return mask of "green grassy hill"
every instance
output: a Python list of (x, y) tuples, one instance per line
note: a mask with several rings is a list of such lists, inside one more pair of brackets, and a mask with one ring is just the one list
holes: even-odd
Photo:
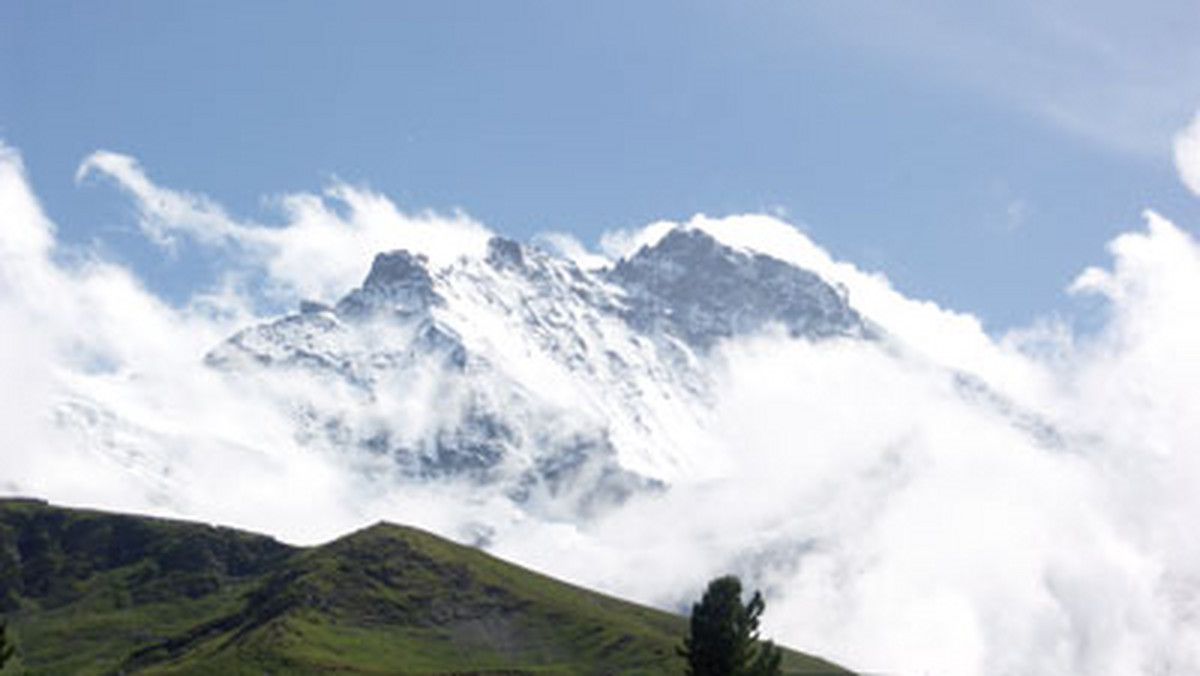
[[(498, 675), (683, 674), (683, 664), (674, 652), (687, 627), (684, 618), (583, 590), (414, 529), (382, 523), (316, 548), (292, 548), (263, 536), (191, 523), (53, 507), (34, 500), (0, 500), (0, 609), (9, 619), (26, 667), (36, 674), (383, 674)], [(784, 665), (794, 674), (847, 674), (822, 660), (790, 652)]]

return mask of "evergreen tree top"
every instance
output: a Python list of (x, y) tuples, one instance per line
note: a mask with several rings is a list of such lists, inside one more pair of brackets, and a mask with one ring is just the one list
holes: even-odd
[(687, 660), (687, 676), (778, 676), (781, 672), (781, 651), (770, 642), (760, 642), (758, 628), (761, 615), (765, 608), (765, 603), (760, 593), (756, 590), (747, 604), (742, 602), (742, 582), (735, 576), (727, 575), (711, 581), (700, 601), (693, 606), (688, 633), (678, 653)]

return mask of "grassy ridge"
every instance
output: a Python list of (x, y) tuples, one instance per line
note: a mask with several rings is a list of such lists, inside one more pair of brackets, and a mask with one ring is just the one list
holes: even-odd
[[(686, 628), (684, 618), (583, 590), (412, 528), (381, 523), (317, 548), (291, 548), (266, 537), (190, 523), (58, 508), (34, 501), (0, 500), (0, 610), (10, 617), (27, 666), (40, 674), (418, 674), (642, 675), (681, 674), (684, 666), (674, 652)], [(785, 665), (791, 673), (846, 673), (820, 660), (790, 652)]]

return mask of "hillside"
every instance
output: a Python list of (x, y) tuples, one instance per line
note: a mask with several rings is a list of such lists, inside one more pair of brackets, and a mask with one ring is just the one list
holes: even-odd
[[(314, 548), (293, 548), (263, 536), (199, 524), (54, 507), (31, 500), (0, 500), (0, 608), (10, 619), (26, 665), (37, 674), (561, 674), (678, 674), (683, 666), (673, 651), (686, 629), (683, 618), (577, 588), (412, 528), (382, 523)], [(819, 660), (791, 652), (786, 667), (795, 674), (847, 673)]]

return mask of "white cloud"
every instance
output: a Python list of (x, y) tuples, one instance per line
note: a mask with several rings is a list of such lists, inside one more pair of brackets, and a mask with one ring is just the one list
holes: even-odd
[(164, 189), (151, 182), (138, 162), (132, 157), (108, 151), (98, 151), (85, 158), (76, 171), (75, 183), (82, 183), (89, 175), (100, 174), (111, 179), (132, 197), (139, 210), (139, 224), (146, 235), (156, 243), (173, 249), (177, 244), (176, 236), (183, 235), (203, 244), (214, 245), (224, 242), (246, 239), (249, 235), (248, 230), (233, 221), (220, 207), (204, 196)]
[[(672, 227), (700, 228), (727, 243), (794, 262), (846, 287), (853, 304), (901, 341), (901, 350), (847, 343), (805, 344), (764, 337), (726, 345), (716, 433), (739, 461), (724, 479), (675, 488), (575, 534), (526, 532), (500, 543), (501, 551), (588, 583), (675, 608), (710, 575), (737, 569), (771, 590), (767, 628), (797, 645), (820, 651), (868, 671), (941, 674), (1192, 673), (1200, 664), (1193, 640), (1200, 625), (1186, 618), (1200, 606), (1200, 561), (1185, 524), (1198, 507), (1187, 488), (1200, 480), (1200, 458), (1190, 451), (1200, 434), (1191, 390), (1199, 380), (1200, 246), (1184, 231), (1150, 212), (1145, 231), (1129, 233), (1112, 242), (1113, 266), (1083, 272), (1072, 290), (1099, 293), (1108, 301), (1109, 320), (1096, 335), (1073, 336), (1062, 322), (1046, 321), (997, 341), (987, 335), (974, 317), (903, 297), (882, 278), (833, 259), (799, 231), (776, 219), (759, 215), (707, 218), (619, 233), (612, 253), (630, 252), (657, 240)], [(944, 367), (982, 376), (1019, 411), (964, 398)], [(1022, 409), (1047, 416), (1061, 436), (1059, 442), (1044, 440), (1012, 422)]]
[(1174, 141), (1174, 160), (1181, 180), (1187, 188), (1200, 197), (1200, 113), (1193, 118), (1191, 124), (1177, 134)]
[(4, 264), (0, 271), (8, 275), (4, 280), (8, 287), (19, 282), (20, 273), (31, 271), (30, 267), (46, 257), (53, 243), (54, 228), (45, 216), (26, 182), (23, 163), (17, 151), (0, 142), (0, 202), (5, 208), (2, 222), (3, 236), (0, 240), (0, 260)]
[(305, 193), (283, 195), (276, 200), (286, 221), (278, 227), (237, 221), (207, 197), (166, 189), (152, 182), (134, 158), (102, 150), (87, 157), (76, 171), (77, 182), (97, 173), (112, 180), (132, 197), (138, 208), (140, 226), (149, 238), (166, 247), (175, 247), (181, 237), (205, 246), (227, 248), (238, 255), (238, 263), (251, 271), (264, 274), (272, 289), (282, 300), (293, 301), (302, 298), (331, 302), (359, 284), (377, 252), (405, 249), (426, 255), (434, 266), (446, 266), (461, 256), (482, 256), (492, 232), (464, 214), (443, 215), (432, 212), (402, 214), (388, 198), (366, 189), (335, 182), (321, 195)]
[[(894, 337), (877, 345), (842, 340), (815, 344), (766, 335), (725, 344), (709, 366), (720, 387), (710, 429), (731, 461), (722, 476), (688, 479), (587, 524), (547, 522), (522, 513), (500, 497), (448, 487), (394, 491), (345, 457), (298, 444), (275, 387), (349, 406), (336, 392), (302, 380), (233, 385), (200, 364), (202, 354), (234, 330), (254, 321), (255, 300), (236, 284), (209, 291), (178, 308), (160, 301), (128, 270), (92, 255), (69, 265), (55, 257), (54, 230), (29, 187), (17, 152), (0, 146), (0, 382), (22, 384), (0, 389), (0, 490), (69, 503), (179, 515), (263, 530), (297, 541), (314, 542), (386, 516), (456, 535), (480, 524), (493, 530), (497, 551), (570, 579), (677, 608), (711, 576), (734, 569), (768, 591), (767, 631), (787, 644), (820, 652), (865, 670), (953, 676), (1189, 674), (1200, 669), (1200, 541), (1194, 536), (1200, 478), (1200, 399), (1193, 396), (1200, 369), (1200, 248), (1193, 236), (1157, 215), (1111, 244), (1112, 264), (1083, 272), (1073, 289), (1102, 296), (1109, 312), (1096, 333), (1075, 336), (1064, 323), (1049, 321), (997, 340), (973, 316), (902, 296), (882, 277), (835, 259), (789, 224), (770, 216), (698, 217), (682, 225), (665, 222), (608, 236), (601, 244), (607, 257), (626, 255), (677, 227), (701, 228), (724, 241), (802, 265), (845, 287), (853, 303)], [(170, 246), (216, 246), (231, 251), (230, 273), (257, 273), (280, 294), (331, 299), (359, 283), (375, 251), (414, 247), (441, 264), (479, 253), (490, 232), (464, 215), (402, 214), (382, 195), (338, 184), (324, 194), (280, 197), (283, 224), (271, 226), (235, 220), (209, 199), (156, 186), (132, 158), (102, 153), (85, 160), (80, 173), (108, 176), (134, 198), (147, 237)], [(953, 371), (979, 374), (1009, 406), (963, 393)], [(1031, 434), (1025, 411), (1055, 424), (1061, 444)], [(599, 264), (600, 258), (567, 238), (552, 238), (570, 257)], [(89, 428), (107, 409), (122, 416), (103, 436)], [(431, 410), (403, 410), (415, 426)]]
[[(5, 147), (0, 155), (0, 194), (4, 215), (0, 235), (0, 379), (7, 384), (0, 396), (0, 425), (7, 433), (1, 459), (0, 491), (44, 497), (62, 503), (189, 516), (270, 530), (305, 540), (340, 532), (355, 521), (344, 505), (344, 473), (324, 459), (295, 446), (289, 421), (276, 410), (222, 383), (200, 363), (205, 352), (251, 318), (245, 297), (200, 296), (180, 309), (167, 305), (146, 290), (126, 269), (89, 256), (72, 265), (55, 262), (53, 229), (30, 190), (17, 152)], [(168, 213), (187, 214), (176, 200), (147, 197), (158, 219)], [(106, 425), (102, 418), (113, 410), (123, 417), (119, 425)], [(112, 164), (123, 172), (137, 164)], [(160, 235), (175, 227), (164, 221)]]
[[(463, 256), (482, 256), (492, 232), (464, 214), (443, 215), (431, 212), (409, 214), (401, 213), (389, 199), (369, 190), (338, 183), (325, 192), (324, 199), (308, 194), (287, 196), (280, 200), (288, 221), (284, 227), (255, 230), (255, 236), (264, 242), (267, 249), (265, 256), (269, 278), (304, 296), (324, 301), (334, 300), (360, 283), (374, 256), (381, 251), (404, 249), (425, 255), (434, 267), (443, 267)], [(345, 207), (345, 215), (331, 207), (329, 202)]]
[(588, 251), (586, 247), (579, 239), (568, 233), (556, 232), (540, 233), (536, 238), (535, 242), (555, 254), (573, 262), (582, 269), (587, 270), (601, 269), (609, 266), (612, 261), (606, 256)]
[(641, 228), (613, 230), (605, 233), (600, 240), (600, 249), (603, 255), (614, 261), (630, 256), (645, 246), (651, 246), (667, 234), (677, 224), (667, 221), (661, 221)]

